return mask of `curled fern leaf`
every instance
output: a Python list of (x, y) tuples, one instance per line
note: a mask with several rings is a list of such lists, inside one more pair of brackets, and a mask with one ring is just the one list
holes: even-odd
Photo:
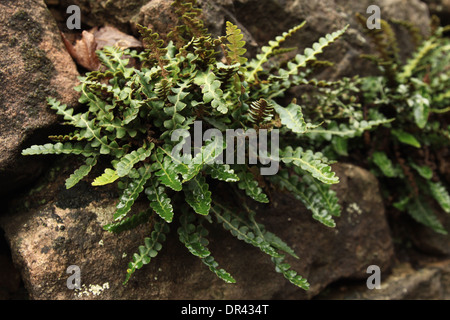
[(273, 106), (263, 99), (261, 99), (258, 101), (252, 102), (249, 108), (249, 121), (255, 124), (260, 125), (271, 121), (273, 117), (274, 110)]

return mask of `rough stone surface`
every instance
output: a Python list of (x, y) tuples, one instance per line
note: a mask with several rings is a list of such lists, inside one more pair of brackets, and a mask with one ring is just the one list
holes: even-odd
[(43, 140), (45, 129), (56, 122), (56, 115), (47, 107), (46, 96), (54, 96), (59, 98), (65, 103), (77, 103), (77, 93), (71, 89), (76, 85), (78, 72), (74, 63), (66, 51), (53, 18), (42, 1), (31, 0), (7, 1), (1, 0), (0, 5), (0, 82), (2, 93), (0, 104), (0, 195), (28, 183), (39, 174), (43, 163), (42, 159), (29, 159), (21, 156), (20, 153), (25, 144)]
[[(388, 271), (393, 254), (392, 242), (375, 178), (365, 170), (349, 165), (342, 164), (335, 167), (342, 181), (338, 186), (337, 193), (343, 201), (343, 214), (337, 221), (337, 228), (331, 229), (323, 226), (311, 218), (311, 214), (299, 203), (288, 195), (274, 194), (272, 207), (259, 209), (258, 218), (268, 229), (278, 235), (294, 249), (301, 259), (290, 262), (295, 270), (307, 278), (312, 285), (308, 293), (292, 285), (275, 271), (270, 258), (258, 250), (234, 238), (221, 228), (212, 226), (210, 230), (210, 248), (217, 262), (237, 279), (237, 284), (225, 284), (213, 274), (178, 241), (174, 224), (161, 253), (142, 269), (137, 271), (127, 287), (121, 284), (130, 258), (147, 234), (149, 226), (145, 225), (133, 231), (115, 235), (102, 230), (102, 226), (111, 220), (117, 196), (109, 190), (94, 189), (85, 181), (73, 189), (64, 190), (64, 180), (71, 170), (54, 173), (55, 180), (42, 182), (43, 188), (10, 204), (13, 212), (1, 218), (1, 225), (9, 242), (14, 260), (32, 299), (308, 299), (316, 295), (329, 284), (342, 278), (361, 278), (366, 276), (365, 271), (369, 265), (376, 264)], [(69, 276), (65, 270), (72, 264), (80, 267), (83, 287), (82, 291), (69, 290), (65, 284)], [(104, 288), (99, 295), (94, 295), (96, 285)]]
[[(198, 4), (203, 10), (203, 18), (208, 28), (214, 36), (225, 35), (225, 21), (229, 20), (238, 25), (244, 33), (249, 55), (254, 56), (259, 48), (274, 38), (298, 24), (306, 20), (307, 24), (305, 28), (296, 34), (287, 42), (286, 46), (296, 46), (301, 50), (318, 40), (322, 36), (350, 24), (350, 28), (342, 39), (333, 45), (333, 50), (326, 49), (322, 57), (331, 60), (336, 63), (335, 67), (324, 71), (328, 79), (342, 76), (361, 75), (373, 73), (374, 69), (371, 63), (359, 58), (360, 54), (373, 52), (373, 48), (364, 36), (363, 29), (356, 21), (355, 16), (356, 12), (369, 16), (366, 12), (368, 6), (373, 4), (380, 5), (383, 19), (400, 19), (410, 21), (420, 28), (423, 34), (428, 34), (430, 21), (428, 8), (425, 3), (418, 0), (405, 1), (399, 0), (366, 0), (354, 2), (327, 0), (314, 0), (310, 1), (298, 0), (269, 0), (265, 1), (249, 0), (216, 0), (212, 1), (198, 0)], [(138, 36), (136, 27), (137, 23), (150, 27), (164, 36), (177, 19), (170, 7), (172, 1), (166, 0), (137, 0), (129, 2), (117, 1), (113, 2), (107, 1), (94, 2), (86, 0), (76, 0), (84, 13), (84, 22), (90, 26), (97, 26), (103, 24), (110, 24), (115, 25)], [(411, 52), (412, 46), (406, 31), (398, 28), (397, 32), (402, 43), (403, 53), (407, 54)]]
[(391, 273), (385, 277), (381, 277), (381, 282), (380, 289), (375, 289), (369, 290), (365, 283), (342, 285), (330, 288), (324, 291), (317, 299), (341, 300), (450, 300), (450, 260), (443, 260), (437, 262), (429, 263), (416, 267), (411, 266), (409, 263), (399, 263), (394, 266)]

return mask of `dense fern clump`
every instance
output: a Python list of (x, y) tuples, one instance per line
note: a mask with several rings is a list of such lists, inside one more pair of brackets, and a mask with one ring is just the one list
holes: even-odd
[[(445, 159), (440, 156), (449, 145), (450, 134), (448, 120), (444, 117), (450, 110), (450, 67), (450, 40), (443, 35), (450, 27), (434, 27), (431, 35), (424, 40), (415, 26), (407, 22), (382, 20), (380, 30), (366, 30), (367, 35), (372, 39), (378, 54), (364, 57), (376, 63), (380, 71), (380, 75), (341, 80), (342, 84), (336, 87), (319, 89), (320, 94), (314, 98), (320, 101), (320, 107), (308, 113), (309, 117), (317, 120), (324, 116), (324, 129), (320, 128), (310, 131), (316, 144), (324, 140), (329, 142), (324, 153), (330, 156), (348, 156), (362, 150), (362, 155), (368, 158), (372, 169), (380, 179), (387, 203), (399, 210), (408, 212), (414, 219), (439, 233), (444, 234), (448, 232), (435, 216), (429, 199), (434, 199), (443, 211), (450, 214), (450, 198), (443, 171)], [(417, 49), (404, 61), (400, 58), (400, 51), (393, 24), (407, 29)], [(359, 130), (378, 123), (383, 125), (372, 132)], [(362, 25), (365, 26), (365, 18), (358, 14)], [(353, 139), (363, 135), (363, 141)], [(348, 145), (352, 143), (353, 149), (349, 152)]]
[[(73, 133), (66, 136), (51, 136), (55, 142), (23, 149), (23, 155), (52, 154), (73, 154), (83, 156), (86, 162), (65, 181), (68, 189), (89, 175), (101, 156), (111, 162), (102, 175), (92, 179), (92, 185), (99, 186), (115, 183), (121, 188), (122, 195), (118, 201), (113, 223), (104, 227), (106, 231), (119, 232), (130, 229), (142, 223), (150, 221), (153, 229), (133, 257), (128, 267), (125, 284), (134, 272), (150, 262), (158, 254), (175, 218), (179, 222), (178, 239), (213, 272), (226, 282), (236, 282), (231, 275), (219, 267), (208, 247), (208, 224), (217, 222), (237, 238), (260, 249), (271, 257), (277, 271), (294, 284), (306, 290), (310, 284), (284, 261), (286, 254), (297, 257), (291, 248), (257, 221), (256, 213), (246, 204), (243, 194), (253, 201), (266, 204), (270, 201), (265, 189), (269, 184), (290, 191), (310, 209), (315, 219), (329, 227), (335, 227), (334, 217), (341, 215), (335, 192), (329, 187), (339, 181), (324, 155), (292, 141), (317, 127), (304, 119), (302, 108), (295, 100), (283, 106), (284, 93), (291, 87), (304, 84), (319, 83), (308, 78), (308, 67), (324, 49), (343, 35), (346, 28), (326, 35), (282, 66), (272, 64), (273, 59), (286, 39), (303, 27), (304, 22), (265, 45), (254, 59), (244, 57), (246, 52), (242, 33), (234, 24), (227, 22), (225, 36), (215, 39), (208, 33), (199, 17), (200, 12), (192, 1), (174, 1), (173, 6), (180, 17), (180, 22), (164, 40), (145, 26), (138, 27), (146, 49), (141, 52), (108, 47), (97, 53), (103, 65), (102, 70), (86, 73), (77, 89), (81, 94), (80, 102), (87, 107), (84, 111), (77, 112), (52, 98), (48, 99), (50, 107), (63, 118), (64, 124), (74, 127)], [(245, 161), (218, 161), (231, 149), (233, 154), (240, 147), (239, 143), (231, 143), (215, 133), (203, 140), (202, 145), (188, 143), (195, 134), (194, 130), (200, 123), (203, 130), (214, 129), (225, 137), (227, 130), (236, 130), (273, 133), (280, 131), (279, 141), (271, 140), (263, 148), (261, 140), (257, 145), (257, 154), (251, 154), (251, 143), (247, 143)], [(228, 183), (230, 192), (237, 191), (239, 203), (235, 206), (211, 192), (213, 183)], [(148, 199), (148, 210), (134, 213), (133, 205), (139, 197)], [(264, 175), (256, 169), (265, 169), (270, 162), (276, 162), (276, 175)], [(179, 157), (172, 151), (181, 146), (189, 150)], [(251, 161), (253, 155), (257, 161)]]

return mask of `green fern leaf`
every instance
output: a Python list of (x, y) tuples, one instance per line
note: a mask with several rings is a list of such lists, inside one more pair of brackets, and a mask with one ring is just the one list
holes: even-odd
[(278, 253), (276, 249), (262, 236), (258, 234), (258, 230), (255, 230), (253, 224), (245, 219), (245, 218), (237, 214), (232, 212), (219, 204), (215, 202), (213, 207), (211, 207), (211, 211), (216, 215), (217, 221), (223, 225), (224, 229), (230, 232), (234, 236), (238, 239), (252, 245), (272, 257), (281, 257), (282, 255)]
[(316, 60), (316, 56), (322, 53), (324, 49), (328, 46), (333, 43), (345, 33), (349, 26), (348, 25), (342, 29), (326, 35), (326, 36), (320, 38), (317, 42), (313, 44), (311, 48), (307, 48), (304, 50), (304, 54), (298, 54), (294, 59), (287, 64), (288, 69), (287, 70), (279, 68), (279, 74), (282, 79), (287, 79), (293, 75), (298, 75), (299, 69), (304, 67), (311, 61)]
[(309, 290), (310, 286), (310, 285), (306, 279), (299, 275), (293, 270), (291, 270), (291, 266), (287, 263), (283, 263), (284, 259), (284, 255), (283, 257), (277, 258), (273, 257), (272, 260), (274, 263), (276, 267), (276, 272), (284, 274), (282, 275), (293, 284), (305, 290)]
[[(334, 228), (336, 224), (333, 218), (334, 217), (340, 216), (341, 210), (335, 191), (330, 190), (329, 185), (320, 183), (307, 174), (302, 175), (300, 171), (296, 170), (298, 175), (293, 174), (291, 177), (287, 170), (281, 170), (279, 174), (270, 178), (271, 180), (282, 188), (287, 190), (297, 199), (304, 203), (305, 207), (312, 212), (313, 218), (328, 227)], [(299, 175), (303, 176), (301, 181)]]
[(120, 221), (105, 225), (103, 228), (106, 232), (107, 231), (115, 233), (120, 233), (126, 231), (131, 230), (142, 224), (143, 224), (149, 221), (149, 218), (151, 214), (151, 210), (145, 210), (147, 211), (143, 211), (138, 214), (133, 215), (130, 217), (126, 217)]
[(170, 198), (167, 195), (165, 191), (165, 187), (152, 185), (152, 186), (145, 189), (145, 193), (150, 201), (150, 207), (163, 219), (168, 223), (172, 222), (173, 217), (174, 213)]
[(67, 179), (65, 183), (66, 189), (70, 189), (74, 186), (86, 176), (88, 175), (97, 162), (97, 157), (90, 157), (92, 158), (87, 158), (85, 162), (85, 165), (83, 165), (79, 168)]
[(208, 240), (204, 238), (208, 233), (206, 229), (200, 224), (196, 227), (193, 223), (196, 217), (185, 213), (180, 216), (180, 226), (178, 230), (179, 239), (193, 255), (201, 258), (205, 258), (210, 256), (211, 252), (207, 248)]
[(211, 204), (211, 193), (209, 190), (209, 186), (206, 182), (206, 180), (203, 176), (197, 175), (196, 177), (189, 181), (184, 189), (185, 197), (186, 202), (193, 208), (195, 212), (201, 215), (208, 215), (210, 210)]
[(209, 269), (213, 272), (221, 279), (225, 282), (228, 283), (236, 283), (236, 280), (227, 272), (223, 269), (219, 269), (219, 265), (214, 259), (211, 255), (207, 257), (202, 259), (202, 262), (209, 267)]
[(384, 152), (374, 152), (372, 156), (372, 159), (374, 163), (375, 163), (385, 176), (392, 178), (399, 176), (399, 169), (395, 168), (392, 162)]
[(302, 109), (298, 104), (292, 103), (285, 108), (275, 103), (273, 103), (274, 108), (280, 117), (281, 123), (291, 130), (292, 132), (300, 134), (307, 132), (307, 126), (303, 116)]
[(117, 174), (119, 177), (123, 177), (127, 176), (135, 164), (139, 162), (143, 161), (150, 156), (154, 147), (152, 142), (149, 147), (142, 147), (137, 150), (130, 153), (121, 158), (116, 167)]
[(162, 248), (162, 244), (166, 239), (166, 234), (168, 234), (169, 230), (168, 224), (161, 220), (159, 221), (155, 221), (154, 225), (153, 230), (149, 238), (145, 238), (144, 245), (140, 246), (138, 252), (133, 255), (133, 260), (128, 264), (127, 274), (125, 279), (124, 284), (127, 284), (130, 278), (134, 272), (150, 262), (153, 257), (154, 259)]
[(116, 207), (117, 209), (114, 215), (114, 220), (119, 221), (123, 219), (131, 209), (132, 206), (138, 197), (142, 192), (144, 188), (145, 183), (149, 180), (151, 176), (151, 172), (150, 165), (145, 165), (137, 170), (138, 176), (137, 178), (131, 180), (128, 185), (123, 192)]
[(283, 151), (281, 151), (281, 155), (280, 157), (281, 161), (287, 164), (291, 163), (299, 167), (305, 171), (309, 173), (315, 178), (326, 184), (335, 184), (339, 182), (339, 179), (332, 170), (330, 166), (325, 163), (329, 160), (324, 157), (322, 153), (314, 153), (310, 150), (304, 151), (302, 147), (298, 147), (295, 151), (289, 146)]
[(207, 165), (205, 169), (206, 174), (210, 175), (213, 179), (216, 179), (221, 181), (230, 182), (235, 182), (239, 181), (239, 177), (235, 174), (233, 169), (231, 169), (229, 165), (223, 164), (218, 164), (214, 163), (214, 164)]
[(34, 145), (22, 151), (22, 155), (37, 155), (58, 154), (69, 154), (82, 155), (86, 157), (94, 156), (98, 154), (91, 146), (78, 143), (64, 142), (66, 143), (62, 143), (39, 145)]
[(176, 191), (182, 191), (182, 183), (179, 178), (176, 170), (176, 164), (173, 162), (171, 157), (165, 155), (164, 151), (160, 147), (155, 155), (151, 158), (154, 162), (152, 165), (152, 171), (155, 171), (155, 175), (157, 176), (159, 181), (166, 186)]
[(227, 54), (228, 58), (230, 59), (232, 63), (238, 63), (242, 65), (247, 62), (247, 58), (243, 57), (247, 50), (244, 48), (246, 43), (242, 40), (244, 36), (243, 35), (238, 27), (227, 20), (226, 25), (226, 34), (229, 44), (227, 44), (228, 49)]
[(239, 177), (238, 188), (245, 191), (247, 195), (256, 201), (263, 203), (269, 203), (269, 200), (267, 196), (259, 186), (252, 173), (250, 172), (245, 171), (237, 172), (237, 176)]
[(249, 65), (249, 69), (251, 69), (246, 76), (247, 82), (252, 83), (257, 81), (257, 73), (263, 70), (263, 66), (273, 54), (276, 49), (278, 49), (281, 44), (287, 40), (287, 38), (291, 36), (296, 32), (302, 28), (306, 23), (306, 21), (289, 30), (289, 31), (284, 33), (280, 36), (276, 37), (275, 40), (269, 41), (268, 46), (261, 47), (261, 53), (257, 55), (256, 59), (252, 60)]
[(436, 182), (428, 181), (429, 189), (430, 187), (431, 194), (435, 200), (439, 203), (441, 207), (446, 213), (450, 213), (450, 197), (449, 193), (441, 182)]
[(448, 233), (434, 214), (433, 215), (433, 210), (426, 203), (423, 199), (419, 198), (415, 198), (407, 204), (406, 210), (416, 221), (430, 228), (436, 232), (440, 234), (446, 235)]
[(114, 182), (119, 178), (116, 171), (112, 169), (107, 168), (104, 173), (100, 176), (96, 178), (92, 184), (92, 186), (101, 186), (113, 183)]
[(225, 115), (228, 111), (228, 107), (226, 101), (224, 100), (224, 96), (223, 92), (220, 88), (222, 84), (220, 82), (212, 71), (211, 69), (207, 72), (201, 73), (196, 76), (194, 81), (198, 85), (202, 87), (203, 99), (203, 103), (210, 103), (212, 107), (221, 113)]

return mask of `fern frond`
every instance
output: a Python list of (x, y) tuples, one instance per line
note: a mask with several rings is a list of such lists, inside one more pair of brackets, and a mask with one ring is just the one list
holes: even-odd
[(92, 186), (101, 186), (113, 183), (114, 182), (119, 178), (116, 171), (112, 169), (107, 168), (103, 174), (95, 179), (92, 184)]
[(130, 217), (126, 217), (118, 222), (111, 223), (104, 226), (103, 229), (110, 232), (116, 233), (120, 233), (126, 231), (131, 230), (142, 224), (148, 222), (151, 215), (151, 210), (146, 210), (134, 215)]
[(305, 49), (303, 54), (297, 54), (293, 60), (288, 62), (287, 69), (279, 68), (279, 78), (285, 81), (291, 76), (298, 75), (300, 69), (306, 66), (309, 62), (317, 59), (316, 56), (322, 53), (324, 49), (339, 39), (346, 31), (349, 27), (349, 24), (343, 28), (332, 33), (326, 35), (322, 37), (309, 48)]
[(275, 176), (269, 177), (271, 181), (272, 181), (283, 189), (289, 191), (294, 197), (302, 202), (308, 210), (312, 211), (312, 217), (316, 220), (328, 227), (334, 228), (336, 225), (333, 217), (337, 217), (340, 216), (341, 208), (338, 202), (335, 192), (330, 189), (328, 185), (320, 183), (308, 175), (306, 174), (301, 174), (299, 171), (295, 170), (297, 174), (289, 174), (288, 170), (282, 170)]
[(353, 121), (347, 124), (343, 123), (339, 124), (333, 121), (329, 124), (327, 129), (319, 128), (310, 129), (306, 134), (315, 135), (317, 134), (323, 136), (327, 140), (331, 140), (333, 136), (337, 136), (347, 138), (351, 138), (355, 137), (360, 136), (366, 131), (368, 131), (379, 126), (388, 124), (396, 120), (393, 118), (391, 119), (384, 119), (365, 121), (367, 120), (357, 121)]
[(400, 172), (398, 168), (394, 167), (393, 163), (385, 153), (380, 151), (376, 151), (378, 152), (374, 152), (372, 156), (372, 160), (386, 177), (393, 178), (399, 176)]
[(26, 149), (22, 150), (22, 155), (33, 155), (64, 154), (69, 154), (82, 155), (86, 157), (96, 156), (99, 153), (90, 146), (91, 145), (87, 145), (80, 143), (76, 143), (74, 144), (70, 142), (61, 143), (51, 144), (51, 143), (43, 145), (34, 145)]
[(441, 223), (434, 214), (432, 208), (430, 208), (422, 198), (415, 198), (407, 204), (406, 209), (409, 215), (415, 220), (420, 223), (430, 228), (436, 232), (440, 234), (446, 235), (448, 233), (445, 229)]
[(254, 200), (258, 202), (265, 203), (270, 202), (267, 196), (259, 186), (252, 173), (247, 171), (241, 171), (236, 173), (239, 178), (238, 187), (246, 193), (250, 197)]
[(116, 207), (117, 209), (114, 215), (114, 220), (119, 221), (123, 219), (127, 215), (135, 201), (142, 192), (146, 183), (151, 177), (151, 170), (150, 165), (145, 165), (136, 171), (138, 174), (136, 178), (132, 179), (124, 190), (122, 194)]
[(149, 28), (143, 26), (137, 23), (136, 27), (143, 38), (142, 40), (145, 50), (145, 54), (147, 58), (147, 62), (153, 62), (158, 64), (164, 75), (166, 72), (164, 66), (169, 62), (165, 57), (167, 53), (167, 48), (164, 47), (164, 40), (160, 39), (159, 33), (154, 32)]
[(123, 177), (127, 176), (134, 166), (139, 162), (143, 161), (150, 156), (154, 148), (154, 144), (152, 142), (149, 147), (144, 146), (122, 157), (119, 161), (116, 166), (116, 172), (119, 177)]
[(298, 275), (296, 271), (292, 270), (290, 265), (286, 263), (283, 263), (284, 259), (284, 255), (283, 257), (277, 258), (273, 257), (272, 260), (274, 263), (276, 267), (276, 272), (284, 274), (282, 275), (293, 284), (305, 290), (309, 290), (310, 286), (310, 285), (306, 279), (299, 275)]
[(165, 192), (166, 188), (163, 186), (157, 186), (153, 185), (145, 189), (145, 193), (150, 201), (150, 207), (163, 219), (168, 223), (172, 222), (174, 214), (173, 207), (171, 203), (171, 200)]
[(169, 156), (166, 156), (164, 152), (159, 147), (157, 153), (152, 156), (152, 160), (153, 162), (152, 167), (152, 171), (154, 171), (156, 176), (157, 176), (159, 181), (164, 185), (176, 191), (182, 191), (182, 184), (175, 169), (176, 165)]
[(438, 202), (441, 207), (446, 213), (450, 213), (450, 196), (444, 185), (440, 182), (436, 182), (428, 181), (428, 185), (430, 189), (432, 197)]
[(177, 231), (179, 236), (180, 241), (184, 244), (193, 255), (200, 258), (205, 258), (210, 256), (211, 252), (207, 249), (208, 241), (205, 237), (209, 232), (199, 223), (196, 227), (193, 223), (195, 220), (195, 216), (184, 213), (180, 217), (180, 226)]
[(70, 189), (74, 186), (86, 176), (88, 175), (97, 162), (97, 157), (90, 157), (92, 158), (87, 158), (84, 165), (83, 165), (79, 168), (72, 174), (70, 176), (65, 182), (66, 189)]
[(231, 166), (224, 164), (218, 164), (214, 163), (214, 164), (207, 165), (205, 168), (205, 173), (209, 175), (214, 179), (215, 179), (227, 182), (235, 182), (239, 181), (239, 177), (235, 174), (234, 170), (229, 167)]
[(169, 227), (168, 224), (161, 220), (157, 220), (154, 224), (153, 230), (149, 238), (145, 238), (144, 244), (138, 248), (138, 253), (133, 254), (133, 260), (128, 264), (127, 274), (125, 279), (124, 284), (127, 284), (130, 278), (134, 272), (138, 269), (140, 269), (151, 261), (151, 259), (156, 257), (162, 248), (162, 244), (166, 239), (166, 235), (169, 231)]
[(293, 148), (289, 146), (283, 151), (281, 151), (280, 157), (281, 161), (287, 164), (293, 164), (300, 167), (303, 170), (311, 174), (313, 177), (326, 184), (335, 184), (339, 182), (339, 179), (332, 170), (330, 166), (327, 164), (328, 160), (321, 152), (314, 153), (310, 150), (304, 151), (302, 147), (298, 147), (294, 151)]
[(244, 47), (245, 47), (246, 42), (242, 40), (244, 36), (239, 28), (231, 22), (227, 21), (226, 24), (226, 33), (227, 39), (229, 43), (226, 45), (228, 49), (227, 56), (230, 60), (232, 64), (234, 63), (238, 63), (242, 65), (246, 63), (248, 59), (244, 57), (244, 56), (247, 51)]
[(178, 229), (179, 239), (193, 255), (199, 257), (204, 264), (221, 279), (227, 283), (236, 283), (235, 279), (227, 272), (223, 269), (219, 269), (219, 264), (215, 261), (207, 247), (209, 243), (205, 237), (208, 235), (208, 231), (201, 223), (194, 225), (195, 216), (187, 214), (185, 212), (180, 218), (180, 226)]
[(223, 225), (224, 229), (230, 232), (234, 236), (238, 239), (243, 241), (254, 246), (262, 251), (272, 257), (277, 257), (277, 258), (282, 256), (273, 246), (253, 229), (252, 223), (240, 215), (235, 213), (216, 202), (214, 204), (211, 208), (211, 212), (212, 211), (216, 217), (217, 221)]
[(210, 72), (206, 72), (198, 74), (194, 80), (197, 85), (202, 87), (203, 99), (203, 103), (210, 103), (212, 107), (221, 113), (225, 115), (228, 111), (228, 107), (226, 102), (224, 99), (224, 92), (220, 89), (221, 85), (220, 82), (212, 71), (208, 71)]
[(221, 279), (227, 283), (236, 283), (236, 280), (227, 272), (224, 269), (220, 268), (219, 270), (219, 265), (214, 259), (211, 255), (207, 257), (202, 259), (202, 262), (209, 267), (209, 269), (213, 272)]
[(308, 130), (306, 122), (305, 122), (301, 106), (300, 106), (295, 103), (290, 103), (287, 107), (283, 107), (273, 101), (272, 103), (276, 112), (280, 117), (281, 123), (293, 132), (299, 134), (303, 134)]
[(255, 101), (251, 103), (249, 109), (248, 113), (249, 121), (257, 125), (261, 125), (271, 121), (273, 117), (274, 109), (274, 107), (264, 99), (260, 99), (259, 101)]
[(407, 61), (407, 63), (403, 66), (401, 71), (397, 76), (399, 83), (406, 83), (410, 78), (416, 70), (417, 68), (425, 57), (439, 45), (432, 38), (427, 40), (420, 46), (419, 50), (415, 51), (413, 57)]
[(246, 82), (251, 83), (258, 82), (257, 73), (263, 70), (263, 65), (268, 61), (270, 57), (277, 48), (291, 36), (302, 28), (306, 24), (306, 20), (304, 22), (294, 27), (287, 32), (285, 32), (280, 36), (276, 37), (275, 40), (269, 41), (268, 46), (261, 47), (261, 53), (256, 56), (256, 59), (253, 59), (248, 65), (249, 70), (246, 75)]
[(186, 202), (193, 208), (195, 212), (201, 215), (208, 215), (210, 210), (211, 204), (211, 193), (209, 190), (209, 186), (206, 182), (206, 180), (202, 175), (198, 175), (190, 180), (183, 189), (184, 189), (185, 197)]

